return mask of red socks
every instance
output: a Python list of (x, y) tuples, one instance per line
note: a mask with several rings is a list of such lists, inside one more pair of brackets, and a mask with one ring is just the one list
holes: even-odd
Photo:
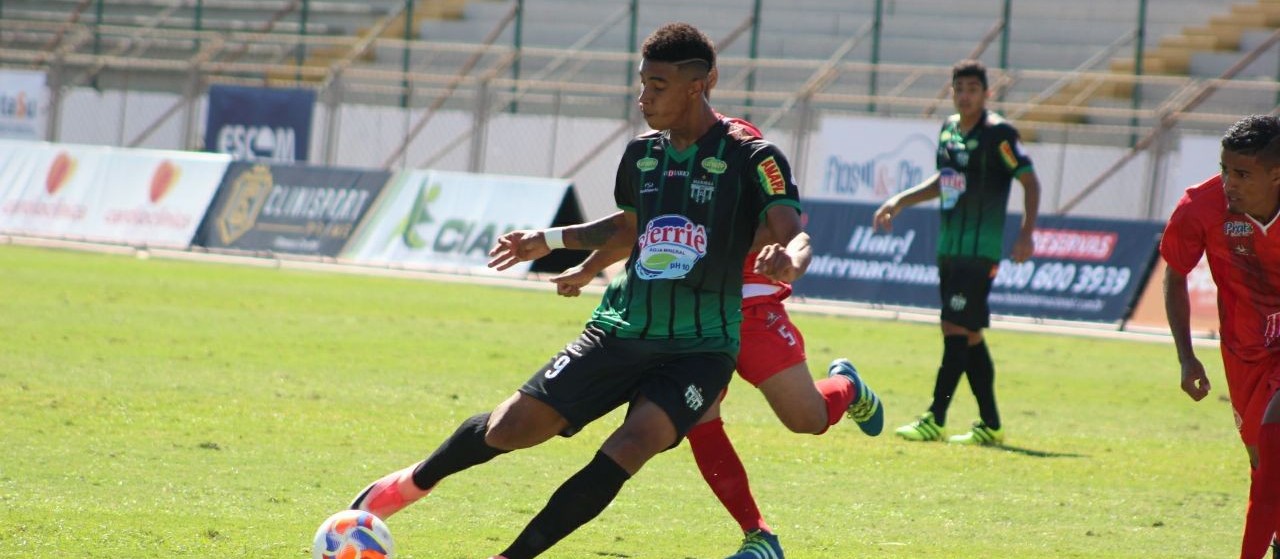
[(704, 478), (716, 496), (731, 515), (740, 525), (744, 533), (757, 529), (770, 530), (763, 518), (751, 492), (746, 471), (724, 430), (722, 420), (718, 418), (712, 421), (695, 426), (687, 435), (695, 460)]
[[(816, 381), (815, 386), (822, 396), (826, 404), (827, 410), (827, 424), (829, 428), (839, 421), (856, 397), (855, 387), (847, 378), (838, 375), (829, 378)], [(825, 428), (820, 434), (825, 433)]]
[(1252, 472), (1252, 480), (1241, 551), (1241, 559), (1260, 559), (1265, 556), (1280, 521), (1280, 423), (1264, 423), (1260, 428), (1258, 444), (1259, 468)]

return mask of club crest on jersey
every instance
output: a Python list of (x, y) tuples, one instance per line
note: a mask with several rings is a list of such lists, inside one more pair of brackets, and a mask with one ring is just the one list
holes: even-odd
[(770, 156), (758, 164), (757, 170), (762, 188), (765, 190), (766, 194), (772, 196), (781, 195), (786, 193), (786, 180), (782, 173), (780, 168), (774, 157)]
[(1252, 235), (1254, 231), (1253, 226), (1251, 223), (1244, 221), (1229, 221), (1224, 223), (1224, 234), (1229, 237), (1247, 237)]
[(688, 275), (698, 261), (706, 255), (707, 243), (707, 234), (704, 225), (694, 223), (685, 216), (676, 214), (666, 214), (652, 219), (646, 225), (638, 240), (639, 256), (636, 261), (635, 270), (638, 277), (644, 280), (671, 279), (679, 279)]
[(708, 203), (712, 198), (714, 193), (715, 187), (713, 183), (706, 181), (694, 179), (690, 185), (690, 198), (697, 203)]

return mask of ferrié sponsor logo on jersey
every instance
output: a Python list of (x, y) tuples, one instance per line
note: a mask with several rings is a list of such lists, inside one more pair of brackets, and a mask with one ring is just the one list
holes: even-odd
[(760, 179), (761, 184), (767, 195), (775, 196), (785, 194), (786, 190), (786, 180), (782, 173), (780, 168), (773, 156), (770, 156), (757, 165), (757, 169)]
[(1101, 262), (1110, 259), (1118, 241), (1118, 232), (1087, 231), (1062, 229), (1036, 229), (1033, 233), (1035, 248), (1032, 258), (1091, 261)]
[(689, 274), (697, 262), (706, 255), (707, 235), (704, 225), (694, 223), (685, 216), (676, 214), (667, 214), (651, 219), (638, 239), (640, 253), (635, 265), (635, 269), (638, 277), (645, 280), (666, 279), (680, 279)]

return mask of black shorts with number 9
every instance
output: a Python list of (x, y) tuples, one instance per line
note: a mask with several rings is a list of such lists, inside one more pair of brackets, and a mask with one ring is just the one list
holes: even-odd
[(588, 424), (626, 403), (634, 402), (638, 396), (644, 396), (664, 411), (675, 427), (678, 437), (682, 438), (716, 400), (730, 381), (735, 365), (735, 356), (721, 351), (698, 351), (698, 340), (649, 340), (620, 338), (608, 335), (595, 326), (588, 326), (578, 338), (559, 352), (520, 388), (520, 392), (546, 403), (567, 419), (570, 425), (561, 435), (570, 437)]
[(989, 327), (990, 315), (988, 300), (992, 285), (998, 270), (998, 263), (987, 258), (949, 257), (938, 257), (941, 304), (941, 320), (953, 323), (972, 331), (980, 330)]

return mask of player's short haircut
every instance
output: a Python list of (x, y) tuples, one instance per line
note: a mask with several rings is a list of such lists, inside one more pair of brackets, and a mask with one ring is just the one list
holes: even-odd
[(981, 83), (984, 90), (988, 88), (987, 70), (984, 64), (980, 61), (972, 59), (966, 59), (960, 61), (953, 65), (951, 82), (954, 84), (957, 79), (963, 77), (976, 77)]
[(652, 33), (642, 44), (642, 57), (648, 60), (675, 64), (682, 67), (696, 68), (703, 72), (708, 72), (715, 67), (716, 55), (713, 43), (710, 38), (697, 28), (687, 23), (676, 22), (665, 24)]
[(1224, 150), (1243, 155), (1254, 156), (1268, 165), (1280, 165), (1280, 118), (1266, 115), (1249, 115), (1235, 122), (1226, 132), (1222, 138), (1221, 145)]

